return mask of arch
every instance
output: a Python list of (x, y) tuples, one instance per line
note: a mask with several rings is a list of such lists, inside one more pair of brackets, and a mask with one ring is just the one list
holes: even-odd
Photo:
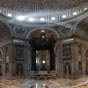
[(51, 28), (35, 28), (37, 29), (32, 29), (27, 35), (27, 39), (29, 39), (30, 34), (38, 30), (49, 30), (55, 33), (58, 39), (60, 37), (58, 33), (58, 32)]
[(88, 19), (88, 16), (85, 17), (85, 16), (78, 21), (77, 22), (74, 27), (73, 29), (75, 33), (75, 30), (76, 32), (77, 27), (83, 20)]
[(11, 30), (9, 25), (7, 23), (6, 25), (6, 21), (4, 24), (4, 22), (0, 20), (0, 39), (10, 37), (11, 35)]
[(83, 19), (80, 21), (79, 22), (76, 26), (74, 30), (74, 34), (75, 34), (81, 37), (86, 38), (88, 37), (88, 15), (87, 17)]
[[(54, 70), (56, 69), (55, 62), (55, 54), (54, 50), (55, 44), (57, 40), (59, 37), (59, 35), (55, 30), (42, 28), (43, 29), (40, 28), (38, 29), (36, 29), (30, 32), (29, 35), (29, 42), (31, 45), (31, 70), (35, 70), (36, 72), (37, 68), (37, 62), (36, 64), (37, 59), (37, 56), (39, 56), (40, 63), (39, 64), (41, 69), (39, 70), (41, 71), (45, 69), (46, 66), (46, 71), (51, 70), (49, 71)], [(46, 65), (40, 64), (43, 60), (46, 62)], [(49, 53), (44, 53), (44, 52), (48, 52)]]

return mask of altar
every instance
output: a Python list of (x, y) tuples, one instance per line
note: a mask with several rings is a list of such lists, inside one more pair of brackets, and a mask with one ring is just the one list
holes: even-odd
[(54, 70), (50, 71), (42, 71), (36, 72), (38, 71), (33, 71), (29, 72), (32, 74), (30, 74), (30, 78), (36, 79), (39, 80), (44, 79), (42, 80), (51, 79), (55, 79), (56, 77), (56, 71)]

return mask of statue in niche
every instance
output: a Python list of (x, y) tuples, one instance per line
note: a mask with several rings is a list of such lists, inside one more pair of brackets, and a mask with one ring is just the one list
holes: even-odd
[(82, 45), (78, 45), (78, 52), (81, 56), (82, 52)]
[(24, 56), (24, 50), (23, 46), (19, 45), (16, 45), (16, 58), (23, 58)]
[(9, 71), (9, 64), (7, 62), (5, 67), (6, 69), (6, 73), (10, 72)]
[(66, 63), (64, 66), (64, 74), (69, 75), (71, 75), (71, 67), (69, 63)]
[(23, 65), (21, 64), (17, 64), (17, 75), (23, 75)]
[(83, 62), (79, 61), (79, 70), (82, 70), (82, 63)]
[(8, 46), (7, 48), (6, 46), (5, 51), (6, 57), (8, 54)]
[(71, 57), (71, 45), (70, 44), (66, 44), (64, 45), (63, 46), (63, 56), (66, 58)]

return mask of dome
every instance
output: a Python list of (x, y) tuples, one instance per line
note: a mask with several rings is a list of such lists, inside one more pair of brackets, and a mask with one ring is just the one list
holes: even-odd
[(52, 23), (64, 21), (73, 17), (77, 17), (76, 16), (85, 12), (88, 10), (88, 0), (62, 0), (64, 1), (60, 0), (0, 0), (0, 14), (5, 16), (7, 17), (11, 17), (14, 22), (17, 23), (14, 21), (20, 21), (30, 23)]
[(64, 1), (60, 0), (0, 0), (0, 7), (8, 8), (13, 10), (25, 12), (32, 12), (39, 11), (43, 10), (41, 11), (54, 10), (63, 10), (72, 9), (72, 8), (80, 6), (88, 2), (88, 0), (62, 0)]

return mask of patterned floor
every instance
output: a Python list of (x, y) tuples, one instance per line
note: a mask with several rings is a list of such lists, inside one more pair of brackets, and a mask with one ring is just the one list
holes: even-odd
[(0, 88), (88, 88), (88, 77), (81, 78), (76, 80), (65, 79), (59, 78), (55, 80), (51, 79), (53, 80), (32, 80), (24, 78), (17, 78), (19, 77), (12, 79), (7, 79), (3, 77), (4, 78), (0, 77)]

